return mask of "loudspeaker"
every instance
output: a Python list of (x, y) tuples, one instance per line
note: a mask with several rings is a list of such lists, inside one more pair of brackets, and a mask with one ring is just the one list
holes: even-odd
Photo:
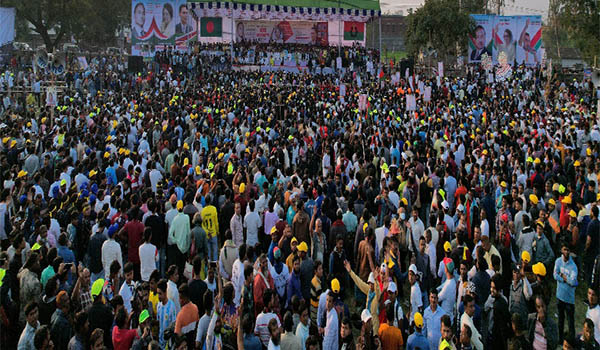
[(143, 57), (141, 56), (129, 56), (128, 59), (128, 72), (131, 73), (137, 73), (142, 72), (144, 68)]

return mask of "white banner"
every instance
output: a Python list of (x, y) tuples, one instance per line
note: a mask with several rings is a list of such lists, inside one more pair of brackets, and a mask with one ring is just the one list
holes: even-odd
[(0, 10), (0, 46), (10, 42), (14, 41), (15, 37), (15, 15), (16, 13), (15, 8), (5, 8), (1, 7)]
[(322, 22), (288, 21), (247, 21), (236, 21), (235, 26), (235, 37), (237, 42), (242, 41), (248, 41), (266, 43), (270, 42), (312, 44), (327, 45), (328, 41), (328, 22)]
[(48, 87), (46, 91), (46, 105), (49, 106), (53, 107), (57, 105), (58, 96), (57, 89), (56, 87)]

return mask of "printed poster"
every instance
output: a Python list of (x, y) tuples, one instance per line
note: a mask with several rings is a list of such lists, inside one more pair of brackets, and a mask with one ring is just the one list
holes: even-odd
[(249, 41), (264, 43), (274, 42), (277, 43), (293, 43), (319, 45), (328, 45), (328, 22), (292, 21), (236, 21), (235, 28), (235, 38), (236, 42)]
[(470, 63), (480, 62), (481, 58), (484, 53), (492, 57), (492, 49), (493, 43), (492, 38), (493, 20), (494, 16), (482, 15), (471, 15), (471, 16), (475, 22), (475, 27), (474, 32), (469, 35), (469, 47), (468, 54)]
[(517, 22), (518, 33), (518, 43), (516, 51), (516, 59), (518, 64), (524, 64), (529, 66), (538, 64), (541, 62), (542, 34), (542, 23), (541, 16), (520, 16)]

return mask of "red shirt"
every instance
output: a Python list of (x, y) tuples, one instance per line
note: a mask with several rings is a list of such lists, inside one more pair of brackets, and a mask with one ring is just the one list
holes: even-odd
[(137, 329), (120, 329), (114, 325), (112, 333), (112, 339), (114, 350), (126, 350), (130, 349), (132, 345), (135, 338), (137, 338)]
[(143, 234), (145, 227), (140, 221), (136, 220), (132, 220), (127, 223), (124, 227), (124, 231), (127, 235), (128, 239), (128, 257), (129, 261), (135, 264), (140, 264), (139, 251), (139, 247), (142, 242)]

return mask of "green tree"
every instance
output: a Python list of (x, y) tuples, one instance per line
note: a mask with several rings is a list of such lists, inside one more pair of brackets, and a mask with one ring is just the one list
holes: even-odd
[(557, 18), (557, 25), (566, 30), (570, 38), (581, 52), (584, 59), (589, 63), (593, 63), (596, 57), (596, 64), (600, 65), (600, 2), (597, 0), (553, 0), (556, 2), (555, 9)]
[(474, 24), (468, 13), (460, 10), (458, 1), (454, 0), (426, 0), (424, 5), (408, 16), (407, 35), (406, 43), (409, 54), (416, 57), (420, 51), (428, 50), (430, 48), (437, 49), (439, 58), (445, 58), (451, 56), (456, 56), (462, 48), (466, 47), (468, 35), (473, 29)]
[[(3, 0), (3, 6), (16, 7), (18, 20), (24, 19), (33, 25), (33, 30), (40, 35), (46, 46), (48, 52), (52, 51), (61, 42), (66, 38), (74, 37), (87, 42), (105, 45), (113, 41), (117, 29), (128, 22), (131, 10), (130, 1), (118, 0), (105, 0), (100, 2), (91, 0)], [(54, 37), (50, 34), (52, 30), (56, 31)]]

